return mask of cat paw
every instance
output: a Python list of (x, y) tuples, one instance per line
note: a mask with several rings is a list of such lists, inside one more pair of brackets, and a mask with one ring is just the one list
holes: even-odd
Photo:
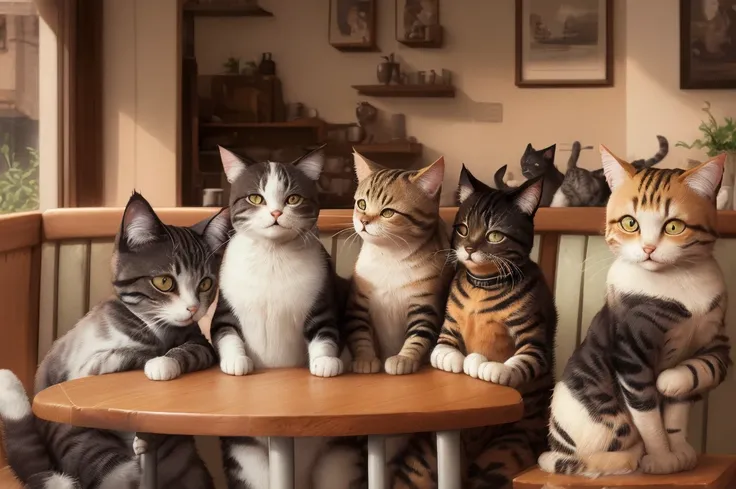
[(465, 357), (463, 364), (463, 372), (473, 378), (479, 378), (479, 369), (480, 365), (488, 362), (488, 359), (484, 356), (478, 353), (472, 353)]
[(144, 367), (144, 372), (147, 378), (156, 381), (165, 381), (175, 379), (181, 375), (181, 367), (178, 361), (173, 358), (162, 356), (148, 360)]
[(336, 357), (322, 356), (310, 360), (310, 371), (312, 375), (319, 377), (332, 377), (337, 376), (343, 373), (344, 369), (343, 363), (341, 359)]
[(484, 362), (478, 368), (478, 377), (488, 382), (500, 385), (512, 387), (518, 385), (520, 376), (518, 370), (498, 362)]
[(669, 397), (677, 397), (691, 393), (693, 386), (692, 375), (686, 367), (676, 367), (662, 371), (657, 378), (656, 383), (657, 390), (662, 394)]
[(381, 369), (381, 361), (376, 357), (363, 358), (359, 357), (352, 361), (352, 372), (365, 374), (378, 373)]
[(642, 458), (640, 466), (643, 472), (651, 474), (670, 474), (693, 468), (697, 460), (697, 455), (683, 452), (673, 452), (672, 451), (654, 455), (648, 454)]
[(419, 369), (419, 362), (409, 357), (400, 355), (396, 355), (387, 359), (384, 367), (387, 374), (394, 375), (402, 375), (414, 373)]
[(135, 435), (133, 443), (133, 450), (135, 455), (141, 455), (147, 452), (148, 448), (148, 443), (144, 440)]
[(692, 470), (697, 464), (698, 455), (694, 448), (690, 445), (684, 437), (680, 437), (677, 439), (670, 438), (670, 449), (682, 463), (683, 467), (681, 470)]
[(243, 376), (253, 371), (254, 367), (253, 361), (248, 357), (244, 355), (237, 356), (222, 358), (220, 363), (220, 367), (223, 372), (229, 375), (238, 376)]
[(430, 363), (434, 368), (448, 372), (455, 373), (460, 373), (463, 369), (463, 365), (465, 358), (459, 350), (445, 345), (439, 345), (431, 352)]

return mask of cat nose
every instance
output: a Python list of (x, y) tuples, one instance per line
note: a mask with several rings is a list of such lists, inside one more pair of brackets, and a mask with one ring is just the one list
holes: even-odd
[(277, 219), (283, 214), (282, 211), (278, 210), (275, 210), (271, 212), (271, 215), (276, 219)]
[(473, 253), (475, 250), (475, 248), (470, 246), (465, 246), (465, 250), (469, 255)]
[(187, 309), (193, 316), (198, 311), (199, 307), (197, 306), (192, 306), (187, 308)]
[(647, 245), (642, 247), (643, 250), (648, 256), (656, 250), (656, 246), (651, 245)]
[(365, 227), (370, 221), (366, 219), (361, 219), (360, 221), (363, 225)]

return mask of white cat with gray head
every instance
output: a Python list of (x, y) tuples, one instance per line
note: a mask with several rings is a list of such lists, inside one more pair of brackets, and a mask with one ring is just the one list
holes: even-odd
[[(339, 357), (341, 339), (337, 321), (338, 311), (335, 287), (335, 275), (329, 256), (314, 231), (319, 213), (317, 182), (322, 171), (324, 156), (320, 148), (290, 163), (248, 161), (221, 147), (222, 162), (228, 180), (231, 184), (230, 203), (232, 222), (235, 232), (226, 250), (220, 274), (221, 283), (219, 299), (211, 324), (211, 338), (219, 357), (221, 370), (230, 375), (246, 375), (254, 369), (285, 367), (306, 367), (314, 376), (331, 377), (343, 373), (343, 363)], [(228, 438), (221, 439), (229, 488), (267, 489), (269, 465), (267, 439), (244, 437)], [(316, 438), (300, 438), (295, 445), (297, 488), (311, 489), (312, 468), (319, 464), (318, 457), (327, 440)], [(335, 476), (335, 488), (345, 488)], [(319, 489), (334, 487), (316, 484)]]

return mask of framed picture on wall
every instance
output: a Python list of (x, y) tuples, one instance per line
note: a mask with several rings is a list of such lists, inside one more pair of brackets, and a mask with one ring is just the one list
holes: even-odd
[(736, 0), (680, 0), (680, 65), (681, 73), (680, 88), (685, 89), (731, 89), (736, 87)]
[(437, 48), (442, 47), (443, 35), (442, 27), (439, 20), (440, 8), (440, 0), (395, 0), (396, 41), (411, 47)]
[(376, 0), (330, 0), (328, 38), (330, 44), (337, 49), (343, 51), (376, 51)]
[(587, 87), (613, 86), (613, 0), (516, 0), (516, 86), (526, 88)]
[(0, 52), (7, 51), (7, 15), (0, 15)]

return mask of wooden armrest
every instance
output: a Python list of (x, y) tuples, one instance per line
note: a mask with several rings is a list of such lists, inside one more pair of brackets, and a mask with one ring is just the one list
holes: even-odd
[(691, 471), (668, 475), (648, 475), (637, 473), (626, 475), (601, 477), (593, 479), (576, 476), (568, 476), (552, 474), (543, 471), (537, 467), (527, 470), (516, 477), (513, 482), (514, 489), (564, 489), (571, 488), (602, 489), (611, 487), (633, 489), (664, 489), (668, 488), (685, 489), (726, 489), (736, 476), (736, 456), (702, 455), (697, 467)]
[(23, 489), (22, 485), (17, 479), (12, 471), (8, 465), (4, 467), (0, 468), (0, 488), (7, 489)]

